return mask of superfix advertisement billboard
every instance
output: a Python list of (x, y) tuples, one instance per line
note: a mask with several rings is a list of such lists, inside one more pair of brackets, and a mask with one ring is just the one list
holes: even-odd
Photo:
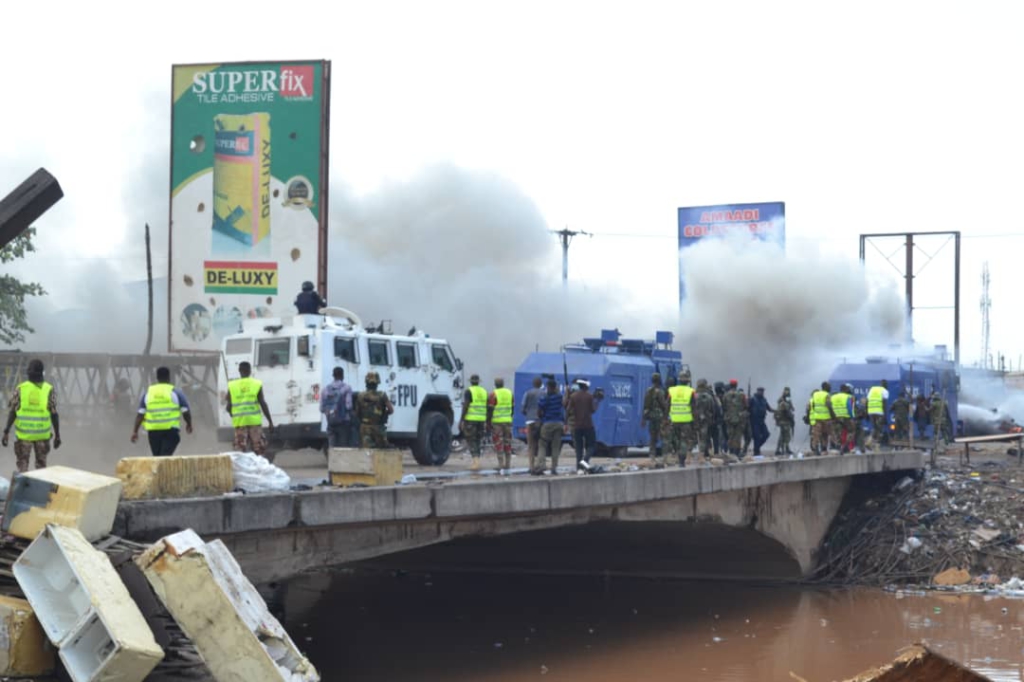
[(307, 279), (326, 291), (327, 170), (330, 61), (291, 61), (285, 62), (178, 65), (172, 66), (172, 102), (169, 298), (169, 347), (171, 351), (217, 351), (223, 337), (240, 331), (243, 318), (292, 316), (294, 299)]

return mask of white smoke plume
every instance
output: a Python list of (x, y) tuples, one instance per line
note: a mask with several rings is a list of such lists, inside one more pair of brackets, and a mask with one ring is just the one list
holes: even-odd
[(903, 302), (894, 287), (872, 287), (858, 261), (821, 255), (816, 249), (790, 245), (784, 250), (780, 245), (741, 237), (726, 239), (709, 239), (679, 252), (686, 293), (682, 314), (680, 344), (695, 376), (715, 380), (737, 379), (743, 388), (749, 379), (753, 387), (764, 386), (770, 401), (779, 395), (783, 386), (790, 385), (795, 403), (826, 379), (838, 361), (857, 362), (872, 354), (884, 354), (889, 344), (902, 338), (904, 321)]
[(484, 383), (499, 375), (510, 381), (517, 365), (533, 350), (556, 351), (563, 344), (580, 342), (584, 336), (597, 336), (601, 328), (618, 328), (629, 337), (653, 338), (655, 330), (674, 327), (673, 315), (658, 314), (641, 301), (634, 300), (612, 281), (600, 288), (562, 290), (560, 246), (535, 204), (512, 183), (496, 175), (444, 165), (428, 168), (407, 182), (392, 183), (361, 199), (333, 190), (330, 250), (329, 303), (354, 310), (367, 322), (391, 318), (395, 333), (406, 333), (413, 325), (436, 337), (446, 338), (466, 364), (466, 373), (479, 373)]

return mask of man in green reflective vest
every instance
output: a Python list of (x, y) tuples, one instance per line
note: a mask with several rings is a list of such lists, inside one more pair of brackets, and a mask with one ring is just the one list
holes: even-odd
[(869, 390), (867, 396), (867, 412), (872, 424), (872, 434), (873, 448), (879, 448), (887, 439), (887, 424), (886, 413), (888, 405), (889, 395), (887, 387), (887, 380), (881, 379), (880, 385), (872, 386)]
[(470, 378), (470, 387), (466, 390), (463, 400), (463, 409), (461, 417), (461, 430), (467, 441), (472, 459), (471, 470), (480, 470), (480, 459), (482, 452), (482, 442), (487, 420), (487, 404), (488, 398), (486, 390), (479, 386), (479, 375), (473, 374)]
[(498, 459), (499, 469), (507, 470), (511, 469), (512, 447), (512, 428), (513, 396), (512, 391), (504, 387), (504, 378), (494, 378), (495, 388), (488, 399), (488, 423), (491, 429), (493, 442)]
[(832, 410), (832, 422), (833, 442), (838, 444), (839, 452), (843, 454), (852, 449), (849, 438), (852, 434), (854, 409), (852, 397), (852, 388), (847, 384), (843, 384), (839, 392), (834, 394), (829, 397)]
[(156, 372), (156, 382), (148, 387), (146, 393), (141, 397), (135, 422), (130, 440), (137, 443), (139, 426), (145, 426), (152, 456), (171, 456), (180, 442), (180, 421), (185, 420), (187, 433), (192, 434), (192, 421), (188, 402), (183, 393), (171, 384), (170, 370), (166, 367), (159, 367)]
[(815, 455), (822, 455), (827, 454), (831, 429), (831, 421), (833, 417), (832, 407), (829, 398), (831, 387), (830, 383), (826, 381), (821, 383), (821, 389), (813, 392), (810, 401), (811, 448)]
[(669, 404), (669, 418), (671, 423), (672, 435), (671, 441), (679, 467), (685, 467), (686, 459), (692, 452), (696, 438), (694, 415), (696, 404), (694, 389), (690, 386), (691, 378), (689, 372), (684, 372), (679, 379), (679, 385), (670, 386), (668, 390)]
[(274, 428), (271, 415), (263, 394), (261, 381), (251, 377), (251, 364), (243, 360), (238, 366), (240, 378), (229, 381), (226, 409), (231, 417), (234, 430), (233, 448), (237, 451), (263, 455), (266, 451), (266, 441), (263, 434), (261, 413), (266, 416), (269, 428), (272, 432)]
[(4, 447), (8, 446), (10, 428), (14, 425), (16, 437), (14, 447), (18, 472), (26, 472), (29, 468), (30, 456), (34, 451), (37, 469), (46, 467), (50, 444), (51, 432), (53, 436), (53, 448), (58, 449), (61, 444), (59, 422), (54, 391), (52, 385), (43, 380), (44, 365), (38, 358), (29, 362), (27, 369), (28, 380), (19, 385), (10, 401), (8, 419), (1, 441)]

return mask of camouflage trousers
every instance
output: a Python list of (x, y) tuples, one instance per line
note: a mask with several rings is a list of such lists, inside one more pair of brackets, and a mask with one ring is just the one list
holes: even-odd
[(261, 426), (242, 426), (234, 428), (233, 446), (236, 451), (243, 452), (251, 452), (258, 455), (263, 455), (266, 450), (266, 443)]
[(671, 421), (664, 419), (661, 425), (662, 442), (663, 448), (662, 453), (666, 458), (666, 462), (671, 463), (678, 463), (678, 453), (681, 447)]
[(661, 439), (662, 429), (662, 420), (660, 419), (649, 420), (648, 427), (650, 439), (649, 448), (649, 453), (651, 458), (655, 457), (660, 448), (659, 443)]
[[(837, 418), (831, 420), (833, 440), (841, 452), (845, 452), (848, 446), (849, 436), (852, 435), (853, 420), (846, 418)], [(846, 437), (844, 440), (844, 433)]]
[(673, 454), (677, 457), (680, 465), (684, 464), (686, 459), (692, 452), (697, 440), (697, 430), (695, 422), (687, 422), (685, 423), (673, 423), (671, 429), (672, 436), (671, 440), (672, 450)]
[(734, 455), (739, 454), (746, 431), (746, 426), (750, 422), (744, 421), (726, 421), (727, 446), (727, 450)]
[(27, 441), (15, 440), (13, 447), (16, 458), (17, 468), (19, 472), (25, 472), (29, 470), (30, 456), (34, 450), (36, 465), (36, 469), (46, 468), (47, 464), (47, 456), (51, 448), (51, 444), (50, 440), (33, 441)]
[(485, 428), (485, 422), (481, 421), (470, 421), (466, 420), (464, 424), (463, 434), (465, 437), (472, 457), (477, 458), (481, 456), (482, 452), (482, 444)]
[(881, 414), (872, 414), (870, 417), (872, 425), (872, 438), (875, 448), (880, 447), (883, 443), (888, 441), (888, 435), (886, 430), (887, 426), (885, 416)]
[(718, 428), (711, 420), (704, 422), (699, 422), (697, 426), (698, 450), (701, 455), (707, 457), (713, 445), (713, 429)]
[(894, 435), (897, 440), (905, 440), (909, 438), (909, 420), (897, 418), (895, 421), (895, 426)]
[(388, 443), (386, 433), (386, 427), (379, 424), (361, 424), (359, 428), (360, 440), (361, 447), (366, 448), (388, 448)]
[(498, 459), (499, 468), (507, 469), (511, 468), (512, 447), (512, 425), (509, 423), (492, 424), (492, 440)]
[(777, 445), (775, 452), (776, 455), (786, 455), (791, 451), (790, 448), (793, 432), (793, 425), (788, 423), (778, 423), (779, 435)]
[(831, 420), (821, 421), (816, 422), (811, 425), (810, 440), (810, 448), (817, 454), (823, 454), (828, 448), (832, 427)]

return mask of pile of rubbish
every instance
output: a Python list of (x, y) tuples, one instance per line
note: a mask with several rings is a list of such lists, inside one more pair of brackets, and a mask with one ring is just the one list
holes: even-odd
[(829, 583), (889, 586), (917, 585), (937, 589), (1018, 591), (1023, 586), (1014, 576), (1024, 576), (1024, 470), (996, 462), (963, 466), (950, 462), (938, 468), (900, 479), (891, 490), (872, 495), (840, 512), (821, 550), (814, 580)]
[(0, 530), (0, 678), (65, 676), (74, 682), (141, 682), (145, 679), (199, 679), (223, 682), (245, 680), (319, 682), (319, 674), (288, 635), (221, 540), (206, 542), (187, 528), (146, 545), (127, 541), (111, 534), (120, 500), (170, 496), (185, 497), (200, 494), (227, 494), (234, 489), (256, 492), (287, 488), (287, 475), (248, 452), (221, 455), (157, 458), (127, 458), (119, 465), (117, 479), (60, 465), (16, 475), (4, 492), (6, 497)]

